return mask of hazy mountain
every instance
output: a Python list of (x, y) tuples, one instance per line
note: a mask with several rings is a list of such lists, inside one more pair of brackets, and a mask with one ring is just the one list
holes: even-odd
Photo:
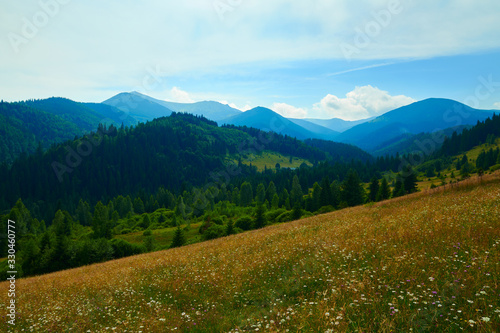
[(213, 101), (207, 101), (192, 103), (178, 103), (159, 100), (137, 92), (121, 93), (103, 102), (105, 104), (112, 105), (124, 111), (128, 111), (131, 116), (141, 121), (145, 121), (164, 116), (168, 116), (173, 112), (182, 112), (197, 115), (201, 115), (210, 120), (218, 121), (241, 113), (241, 111), (221, 103)]
[(327, 135), (316, 133), (303, 127), (271, 110), (263, 107), (257, 107), (253, 109), (223, 120), (222, 123), (231, 124), (238, 126), (244, 126), (251, 127), (267, 131), (272, 131), (277, 133), (294, 137), (298, 139), (317, 138), (323, 139), (332, 138), (338, 134), (334, 132), (331, 132)]
[(309, 120), (303, 119), (299, 119), (287, 118), (291, 121), (307, 130), (317, 134), (327, 139), (333, 140), (331, 139), (333, 139), (340, 134), (339, 132), (332, 130), (328, 128), (308, 121)]
[(243, 112), (229, 106), (228, 105), (213, 101), (206, 101), (191, 103), (182, 103), (170, 102), (156, 99), (146, 95), (141, 94), (137, 92), (132, 92), (132, 94), (136, 95), (155, 103), (159, 104), (173, 111), (177, 112), (181, 112), (188, 113), (196, 115), (201, 115), (210, 120), (219, 121), (238, 114)]
[(101, 103), (107, 105), (109, 105), (118, 108), (137, 120), (143, 122), (157, 118), (168, 116), (173, 112), (166, 107), (150, 100), (144, 95), (134, 92), (132, 93), (120, 93)]
[(136, 123), (136, 121), (119, 109), (94, 103), (86, 103), (76, 102), (69, 99), (56, 97), (39, 100), (30, 100), (23, 102), (26, 105), (39, 110), (61, 117), (61, 118), (69, 121), (79, 127), (83, 132), (95, 130), (99, 123), (108, 124), (114, 124), (115, 126), (119, 126), (123, 123), (125, 125), (132, 125)]
[(443, 129), (464, 125), (473, 125), (485, 119), (493, 114), (493, 110), (482, 110), (474, 109), (453, 100), (431, 98), (402, 107), (386, 113), (370, 121), (358, 125), (340, 134), (336, 139), (341, 142), (351, 143), (370, 152), (376, 149), (380, 150), (382, 144), (390, 141), (407, 134), (416, 134), (424, 132), (432, 132)]
[(349, 121), (337, 118), (327, 119), (317, 119), (307, 118), (303, 120), (313, 123), (327, 128), (333, 130), (337, 132), (343, 132), (355, 126), (374, 119), (374, 117), (353, 121)]

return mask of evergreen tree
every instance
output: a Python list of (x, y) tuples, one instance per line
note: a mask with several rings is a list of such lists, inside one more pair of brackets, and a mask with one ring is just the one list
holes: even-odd
[(313, 186), (312, 195), (312, 204), (311, 211), (314, 212), (318, 210), (321, 206), (320, 207), (321, 188), (320, 186), (316, 181)]
[(266, 191), (264, 185), (261, 183), (259, 183), (258, 187), (257, 185), (256, 196), (256, 201), (262, 203), (265, 201), (266, 195)]
[(411, 166), (408, 166), (405, 170), (405, 176), (403, 182), (405, 193), (409, 193), (407, 194), (413, 193), (417, 191), (417, 178), (416, 171), (411, 168)]
[(186, 242), (184, 232), (180, 227), (180, 225), (178, 225), (174, 235), (174, 237), (170, 246), (170, 248), (174, 248), (183, 246), (185, 243)]
[(302, 209), (300, 204), (301, 203), (297, 201), (293, 207), (292, 214), (292, 218), (293, 220), (297, 220), (301, 218), (302, 214)]
[(90, 206), (87, 202), (80, 199), (76, 211), (75, 218), (81, 225), (86, 226), (90, 226), (92, 223), (92, 215), (90, 211)]
[(342, 200), (347, 203), (348, 206), (355, 206), (364, 203), (364, 190), (362, 186), (361, 181), (356, 171), (350, 169), (346, 178), (342, 185), (342, 193), (341, 191)]
[(94, 238), (104, 238), (111, 239), (111, 225), (107, 217), (108, 215), (107, 208), (99, 201), (96, 205), (94, 211), (92, 228), (94, 232)]
[(373, 176), (370, 182), (369, 189), (369, 201), (373, 202), (377, 201), (377, 197), (380, 187), (380, 185), (378, 179), (374, 176)]
[(135, 213), (140, 215), (144, 213), (145, 213), (145, 207), (143, 202), (141, 198), (140, 197), (136, 197), (134, 200), (133, 208)]
[(234, 187), (234, 188), (231, 195), (231, 202), (236, 205), (239, 206), (240, 204), (240, 192), (238, 188), (236, 187)]
[(328, 177), (324, 177), (321, 183), (320, 202), (320, 207), (331, 205), (333, 205), (334, 201), (330, 185), (330, 182)]
[(143, 241), (143, 244), (147, 252), (150, 252), (154, 250), (155, 246), (155, 241), (153, 236), (151, 235), (147, 236), (146, 236)]
[(386, 178), (384, 177), (383, 176), (379, 190), (377, 194), (376, 201), (380, 201), (389, 199), (391, 196), (391, 191), (388, 183)]
[(406, 194), (403, 183), (401, 179), (401, 175), (398, 174), (396, 180), (393, 192), (393, 197), (398, 197), (403, 196)]
[(272, 199), (271, 206), (273, 209), (277, 209), (279, 206), (279, 198), (277, 194), (275, 193)]
[(229, 219), (225, 229), (225, 233), (227, 237), (228, 236), (231, 235), (235, 233), (234, 227), (234, 223), (233, 223), (232, 219)]
[(256, 210), (256, 214), (255, 218), (253, 222), (254, 226), (254, 228), (259, 229), (263, 227), (264, 227), (266, 222), (264, 217), (265, 209), (263, 205), (264, 204), (259, 203), (257, 206)]
[(145, 213), (147, 214), (144, 214), (141, 225), (144, 229), (146, 229), (150, 226), (151, 222), (149, 216), (149, 214)]
[(296, 174), (293, 178), (292, 183), (292, 188), (290, 194), (290, 200), (291, 204), (295, 205), (295, 203), (299, 202), (299, 204), (302, 200), (303, 192), (297, 175)]
[(251, 205), (253, 198), (253, 193), (251, 184), (249, 182), (245, 182), (241, 185), (240, 190), (240, 202), (241, 206), (246, 207)]
[(268, 187), (266, 191), (266, 197), (268, 201), (272, 202), (273, 199), (275, 194), (277, 194), (277, 190), (275, 185), (273, 181), (270, 181)]

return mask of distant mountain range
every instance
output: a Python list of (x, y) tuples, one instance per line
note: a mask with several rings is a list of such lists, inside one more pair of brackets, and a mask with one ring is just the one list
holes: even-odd
[(129, 93), (121, 93), (103, 102), (103, 104), (110, 105), (128, 113), (131, 116), (140, 121), (152, 120), (164, 116), (168, 116), (173, 112), (182, 112), (197, 115), (201, 115), (211, 120), (218, 121), (242, 113), (242, 111), (233, 108), (227, 105), (213, 101), (207, 101), (192, 103), (179, 103), (163, 101), (135, 92)]
[(271, 131), (303, 140), (309, 138), (314, 138), (330, 140), (334, 139), (339, 133), (324, 127), (298, 119), (288, 119), (267, 108), (262, 107), (258, 107), (228, 118), (224, 119), (222, 123), (240, 126), (254, 127), (255, 128), (266, 131)]
[(403, 136), (413, 135), (425, 132), (427, 133), (454, 127), (466, 125), (474, 125), (478, 122), (492, 116), (494, 112), (493, 110), (482, 110), (474, 109), (458, 102), (452, 100), (446, 99), (431, 98), (402, 107), (386, 113), (374, 119), (355, 126), (339, 135), (336, 139), (341, 142), (350, 143), (370, 152), (378, 150), (385, 145), (393, 144), (395, 139)]
[(0, 119), (5, 118), (1, 127), (0, 136), (4, 142), (19, 142), (11, 146), (0, 146), (0, 162), (5, 161), (10, 163), (23, 152), (33, 153), (40, 142), (45, 149), (51, 144), (73, 138), (77, 134), (87, 133), (96, 129), (99, 123), (130, 126), (143, 122), (170, 115), (174, 112), (188, 113), (201, 116), (219, 123), (251, 127), (267, 131), (272, 131), (302, 140), (309, 139), (317, 139), (334, 141), (355, 145), (374, 155), (381, 155), (407, 152), (415, 148), (415, 139), (426, 137), (421, 133), (429, 133), (443, 129), (448, 136), (455, 130), (460, 130), (492, 116), (495, 110), (482, 110), (474, 109), (453, 100), (434, 98), (424, 100), (393, 110), (375, 118), (353, 121), (348, 121), (336, 118), (330, 119), (288, 119), (268, 108), (260, 107), (244, 112), (218, 102), (208, 101), (193, 103), (179, 103), (163, 101), (135, 92), (120, 93), (101, 103), (82, 103), (63, 98), (52, 98), (41, 100), (31, 100), (15, 103), (4, 103)]

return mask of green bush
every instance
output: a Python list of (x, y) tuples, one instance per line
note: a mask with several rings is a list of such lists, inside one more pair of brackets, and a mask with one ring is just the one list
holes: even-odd
[(235, 225), (236, 227), (246, 231), (247, 230), (251, 230), (253, 221), (251, 217), (249, 216), (243, 216), (236, 221)]
[(225, 236), (225, 227), (217, 224), (214, 224), (207, 229), (205, 231), (203, 234), (203, 238), (206, 240), (214, 239), (219, 238)]
[(143, 236), (151, 236), (152, 235), (152, 231), (150, 230), (146, 230), (143, 232)]
[(279, 209), (271, 210), (265, 213), (264, 216), (267, 221), (271, 223), (276, 222), (276, 218), (280, 215), (286, 212), (286, 209), (280, 208)]
[(135, 244), (130, 243), (122, 239), (118, 239), (116, 238), (109, 241), (113, 249), (115, 258), (120, 258), (129, 256), (142, 253), (145, 252), (143, 247)]

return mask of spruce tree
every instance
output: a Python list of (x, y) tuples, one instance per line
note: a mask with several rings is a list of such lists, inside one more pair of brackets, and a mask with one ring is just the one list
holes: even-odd
[(373, 176), (370, 183), (369, 188), (369, 201), (373, 202), (377, 201), (377, 196), (379, 191), (380, 185), (378, 179), (374, 176)]
[(178, 225), (173, 238), (170, 248), (174, 248), (183, 246), (185, 243), (186, 242), (184, 232), (181, 228), (180, 225)]
[(380, 201), (384, 200), (389, 199), (391, 195), (391, 191), (388, 183), (386, 178), (384, 176), (383, 178), (377, 194), (376, 201)]
[(266, 221), (265, 220), (264, 214), (265, 210), (263, 205), (264, 204), (260, 203), (257, 205), (256, 212), (256, 216), (254, 220), (254, 227), (255, 229), (259, 229), (265, 226)]
[(320, 202), (320, 207), (331, 205), (333, 205), (333, 197), (330, 185), (330, 182), (328, 177), (324, 177), (321, 183), (321, 188), (320, 197), (319, 204)]
[(342, 193), (341, 191), (342, 198), (347, 204), (349, 206), (355, 206), (364, 203), (364, 190), (361, 184), (361, 181), (358, 176), (357, 172), (351, 169), (348, 173), (347, 177), (342, 185)]

